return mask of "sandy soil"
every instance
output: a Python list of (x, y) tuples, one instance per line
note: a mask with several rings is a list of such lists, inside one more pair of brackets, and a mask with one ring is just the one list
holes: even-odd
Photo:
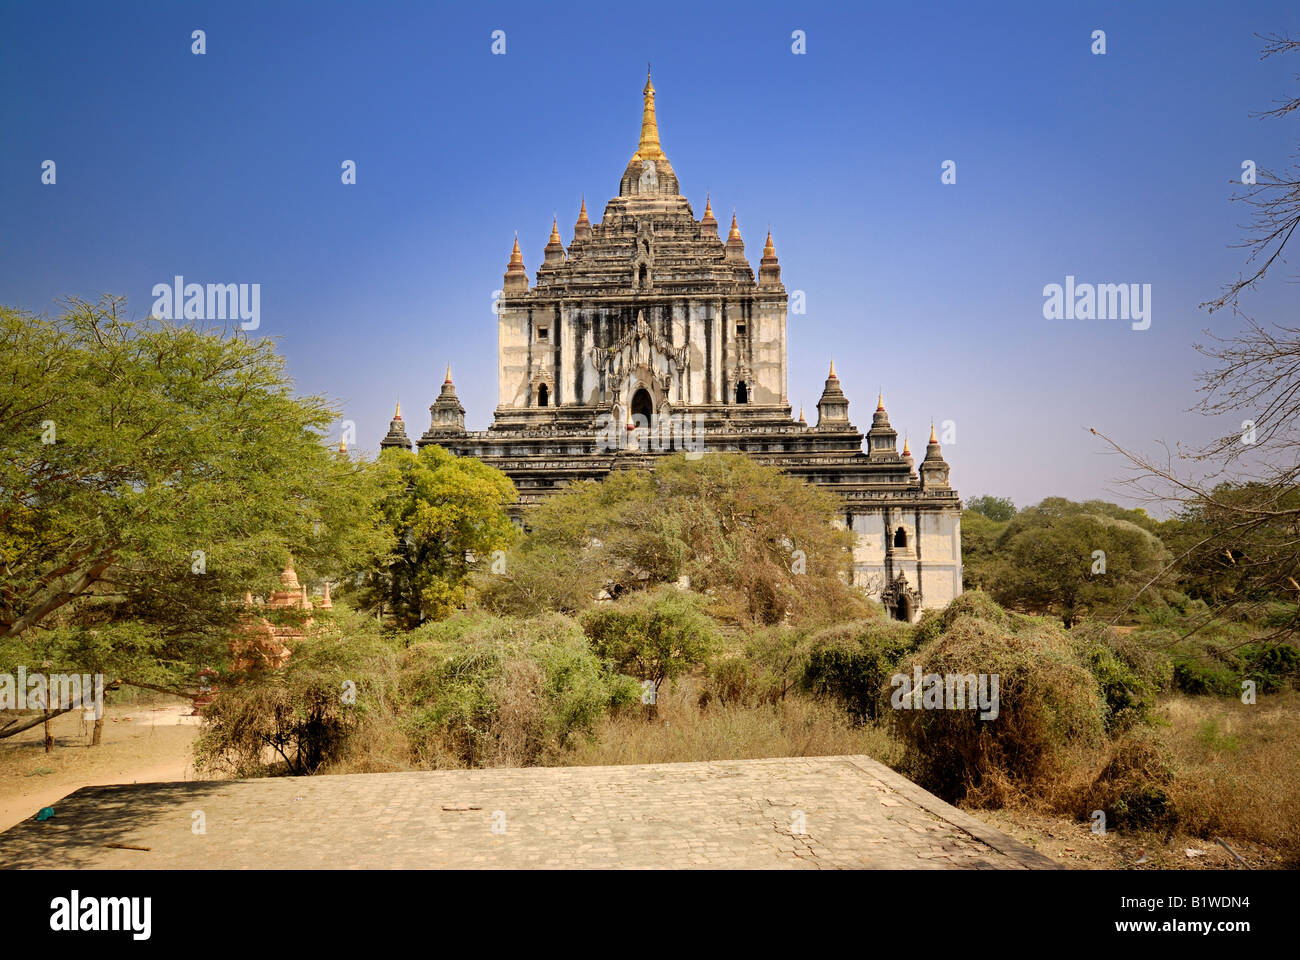
[(76, 710), (51, 721), (56, 746), (50, 754), (43, 751), (43, 728), (39, 726), (0, 742), (0, 830), (5, 830), (80, 787), (120, 783), (196, 780), (190, 748), (199, 731), (199, 718), (187, 716), (192, 707), (181, 704), (107, 707), (101, 746), (89, 747), (93, 719), (84, 721)]

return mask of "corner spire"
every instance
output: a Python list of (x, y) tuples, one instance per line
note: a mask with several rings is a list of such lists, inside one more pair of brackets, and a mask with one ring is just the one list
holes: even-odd
[(512, 251), (504, 278), (503, 291), (506, 295), (519, 294), (527, 294), (529, 287), (527, 274), (518, 242), (517, 230), (516, 232)]
[(930, 444), (938, 444), (935, 428), (933, 420), (931, 424), (931, 429), (929, 441)]
[(451, 383), (453, 382), (451, 370), (449, 363), (446, 368), (445, 383)]
[(701, 229), (701, 236), (713, 238), (717, 238), (717, 222), (711, 206), (711, 197), (706, 193), (706, 208), (700, 221)]

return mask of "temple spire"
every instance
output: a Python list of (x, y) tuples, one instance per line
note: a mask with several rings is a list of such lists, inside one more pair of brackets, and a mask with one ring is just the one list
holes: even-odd
[(636, 156), (643, 160), (666, 160), (660, 143), (655, 106), (655, 91), (648, 66), (646, 85), (643, 89), (643, 115), (640, 138)]

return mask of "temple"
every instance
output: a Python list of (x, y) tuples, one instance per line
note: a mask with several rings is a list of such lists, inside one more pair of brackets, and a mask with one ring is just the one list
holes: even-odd
[[(881, 396), (865, 437), (850, 420), (849, 403), (831, 362), (814, 425), (793, 417), (787, 397), (787, 295), (770, 230), (756, 274), (747, 259), (738, 218), (733, 212), (726, 240), (721, 239), (710, 198), (698, 220), (660, 143), (653, 83), (646, 77), (640, 141), (598, 223), (590, 222), (584, 198), (567, 248), (555, 222), (532, 284), (515, 237), (498, 302), (498, 402), (490, 429), (468, 432), (449, 368), (419, 446), (438, 444), (456, 455), (477, 457), (507, 473), (517, 485), (520, 511), (571, 482), (602, 478), (615, 469), (651, 465), (654, 457), (670, 452), (739, 451), (837, 493), (843, 506), (840, 521), (855, 534), (853, 581), (881, 600), (895, 618), (912, 621), (922, 609), (943, 607), (961, 591), (960, 503), (934, 431), (918, 468), (905, 441), (901, 455)], [(399, 406), (381, 447), (410, 449)]]

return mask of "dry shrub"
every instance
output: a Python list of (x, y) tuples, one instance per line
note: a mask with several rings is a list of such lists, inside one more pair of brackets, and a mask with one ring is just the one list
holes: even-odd
[(837, 705), (792, 694), (783, 701), (752, 706), (724, 705), (715, 701), (706, 710), (699, 707), (701, 682), (693, 677), (676, 682), (660, 695), (658, 721), (648, 724), (639, 713), (618, 714), (599, 723), (594, 740), (577, 742), (571, 750), (555, 756), (551, 762), (566, 765), (615, 765), (804, 756), (867, 755), (886, 763), (894, 763), (902, 751), (883, 726), (856, 724)]
[(999, 679), (998, 716), (984, 721), (975, 709), (892, 709), (895, 731), (906, 747), (904, 770), (920, 784), (953, 802), (964, 801), (973, 806), (999, 806), (1032, 795), (1041, 795), (1077, 756), (1077, 748), (1103, 742), (1105, 705), (1095, 680), (1081, 663), (1064, 631), (1045, 621), (1020, 618), (1016, 632), (997, 623), (960, 614), (939, 635), (900, 663), (899, 672), (910, 676), (918, 665), (923, 674), (997, 675)]
[(801, 681), (804, 690), (832, 697), (856, 719), (875, 720), (888, 715), (890, 679), (900, 661), (915, 648), (914, 630), (910, 625), (893, 620), (861, 620), (842, 624), (825, 629), (812, 637)]
[(1105, 812), (1107, 829), (1171, 829), (1178, 821), (1178, 811), (1169, 791), (1175, 775), (1173, 756), (1167, 744), (1161, 741), (1155, 732), (1145, 728), (1139, 728), (1123, 735), (1112, 743), (1104, 766), (1088, 788), (1075, 794), (1073, 813), (1081, 819), (1089, 818), (1096, 809)]
[(478, 614), (457, 617), (415, 630), (402, 660), (399, 687), (402, 728), (410, 744), (416, 767), (517, 766), (537, 763), (545, 753), (563, 750), (575, 738), (590, 735), (597, 720), (608, 711), (630, 704), (640, 696), (634, 680), (614, 673), (595, 656), (576, 621), (556, 614), (527, 620)]

